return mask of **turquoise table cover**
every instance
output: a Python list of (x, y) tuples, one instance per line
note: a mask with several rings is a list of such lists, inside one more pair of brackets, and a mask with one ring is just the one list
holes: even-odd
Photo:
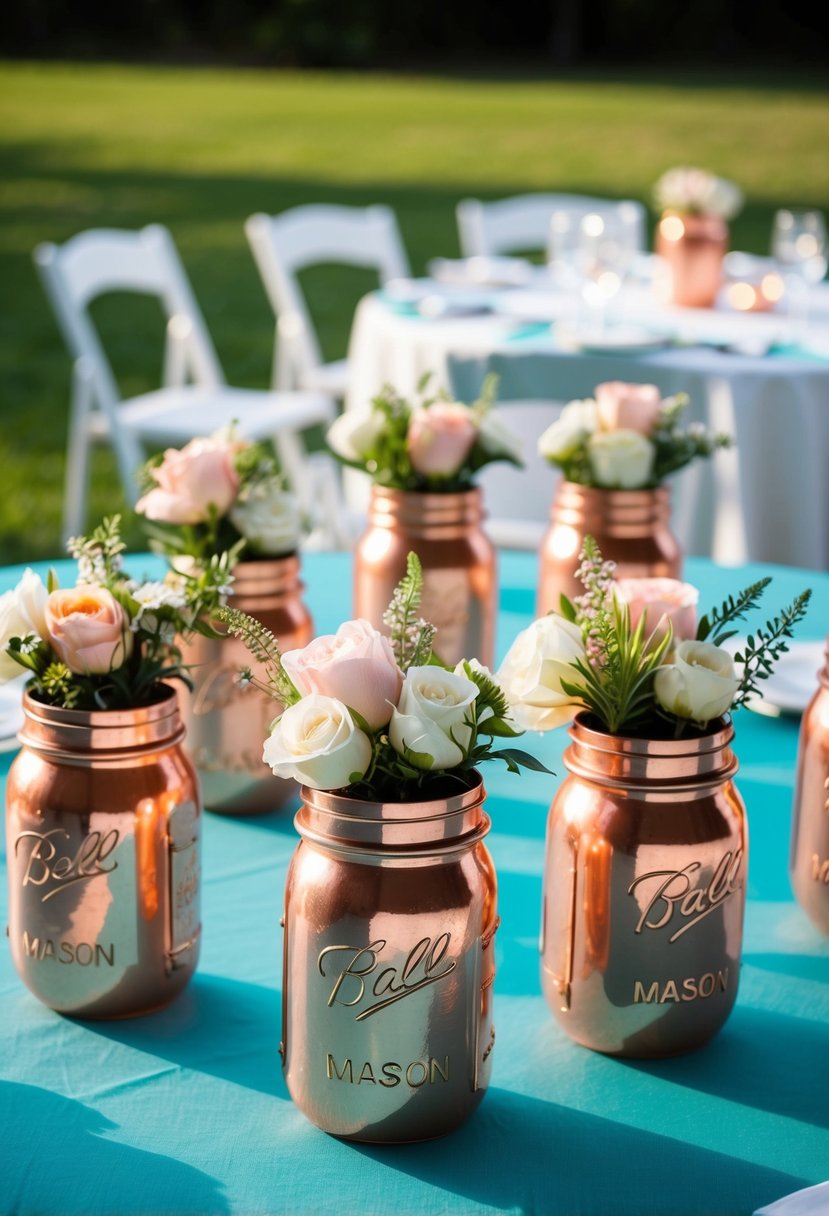
[[(787, 866), (799, 718), (772, 718), (741, 709), (735, 720), (741, 769), (737, 779), (750, 821), (749, 890), (739, 997), (727, 1025), (707, 1047), (685, 1056), (645, 1064), (604, 1057), (572, 1043), (555, 1024), (540, 993), (538, 946), (545, 822), (549, 802), (563, 776), (564, 729), (523, 740), (557, 775), (511, 775), (494, 763), (484, 769), (493, 828), (488, 842), (498, 871), (502, 926), (497, 937), (496, 1041), (492, 1085), (478, 1111), (460, 1130), (445, 1139), (397, 1147), (370, 1147), (334, 1140), (311, 1125), (290, 1102), (280, 1072), (281, 904), (286, 868), (297, 841), (290, 810), (240, 820), (205, 814), (203, 860), (203, 947), (197, 975), (181, 997), (164, 1011), (136, 1020), (93, 1022), (64, 1018), (39, 1003), (17, 979), (6, 944), (0, 952), (0, 1211), (9, 1214), (316, 1214), (423, 1216), (502, 1212), (570, 1216), (739, 1216), (829, 1176), (829, 945), (792, 899)], [(799, 635), (819, 639), (829, 632), (829, 575), (778, 568), (719, 569), (701, 559), (687, 561), (686, 577), (700, 587), (702, 606), (712, 605), (766, 571), (775, 577), (765, 601), (770, 613), (807, 584), (814, 588), (813, 604)], [(319, 632), (331, 632), (350, 613), (351, 560), (348, 554), (309, 554), (303, 558), (308, 601)], [(532, 617), (537, 567), (534, 555), (501, 553), (498, 658)], [(0, 591), (18, 581), (20, 568), (0, 571)], [(129, 561), (136, 574), (152, 569), (154, 558)], [(6, 922), (5, 852), (1, 895)]]

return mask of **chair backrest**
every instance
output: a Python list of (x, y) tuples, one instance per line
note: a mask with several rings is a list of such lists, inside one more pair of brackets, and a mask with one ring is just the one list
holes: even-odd
[(385, 206), (352, 207), (342, 205), (310, 204), (296, 207), (274, 216), (256, 213), (245, 222), (245, 231), (264, 286), (277, 320), (279, 344), (289, 347), (289, 356), (302, 371), (320, 367), (322, 360), (318, 339), (297, 276), (299, 271), (312, 265), (338, 263), (377, 270), (381, 284), (409, 274), (409, 264), (393, 210)]
[(94, 229), (79, 234), (60, 246), (50, 243), (39, 244), (32, 255), (74, 361), (84, 359), (90, 368), (95, 400), (110, 415), (122, 396), (87, 307), (94, 298), (111, 291), (131, 291), (157, 296), (170, 323), (184, 319), (187, 324), (188, 363), (195, 382), (209, 386), (224, 383), (219, 361), (170, 233), (163, 226), (154, 224), (137, 231)]
[(456, 210), (461, 251), (464, 257), (487, 256), (534, 250), (548, 251), (551, 219), (554, 212), (568, 213), (578, 220), (590, 213), (617, 214), (620, 207), (625, 208), (635, 230), (638, 249), (642, 252), (646, 247), (646, 207), (636, 200), (618, 200), (564, 193), (529, 193), (491, 202), (469, 199), (460, 202)]

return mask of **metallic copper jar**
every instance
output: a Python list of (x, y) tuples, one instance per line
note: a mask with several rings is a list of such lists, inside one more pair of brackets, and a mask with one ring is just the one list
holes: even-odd
[(824, 934), (829, 935), (829, 638), (827, 638), (826, 663), (818, 676), (818, 685), (803, 715), (800, 728), (790, 863), (790, 876), (795, 896), (812, 921)]
[(581, 549), (586, 535), (594, 536), (604, 558), (617, 562), (617, 577), (681, 577), (683, 559), (680, 547), (670, 528), (670, 488), (666, 485), (644, 490), (617, 490), (594, 488), (564, 480), (559, 483), (551, 509), (551, 522), (541, 542), (539, 558), (539, 581), (536, 612), (537, 617), (559, 608), (560, 594), (572, 599), (585, 591), (576, 577)]
[(723, 261), (728, 250), (729, 232), (727, 222), (718, 216), (682, 214), (666, 210), (658, 223), (655, 239), (655, 252), (664, 259), (668, 273), (668, 301), (679, 306), (705, 308), (713, 307), (723, 281)]
[(541, 947), (543, 992), (559, 1024), (576, 1042), (610, 1055), (652, 1058), (682, 1052), (703, 1044), (721, 1028), (737, 998), (747, 867), (746, 809), (732, 781), (738, 763), (730, 747), (734, 731), (728, 718), (717, 732), (697, 739), (661, 741), (613, 736), (589, 728), (585, 715), (578, 715), (570, 731), (572, 741), (563, 756), (569, 773), (552, 804), (547, 831)]
[(45, 706), (25, 692), (21, 749), (12, 764), (7, 783), (7, 848), (9, 887), (9, 937), (14, 964), (22, 980), (41, 1001), (57, 1011), (89, 1018), (115, 1018), (145, 1013), (169, 1003), (185, 986), (196, 968), (200, 937), (200, 813), (197, 778), (182, 744), (184, 733), (174, 689), (165, 687), (163, 699), (148, 707), (134, 710), (80, 711)]
[(493, 941), (497, 925), (495, 871), (483, 839), (491, 824), (483, 809), (485, 791), (481, 783), (464, 793), (424, 803), (369, 803), (302, 787), (303, 803), (295, 821), (302, 838), (289, 870), (285, 896), (282, 1054), (286, 1082), (293, 1100), (312, 1122), (333, 1135), (367, 1142), (405, 1142), (435, 1137), (455, 1129), (478, 1105), (488, 1084), (493, 1044), (492, 991), (495, 970)]
[(490, 668), (493, 663), (498, 587), (495, 549), (483, 530), (482, 490), (475, 488), (459, 493), (419, 493), (372, 486), (368, 526), (356, 547), (354, 563), (354, 614), (386, 632), (382, 617), (400, 580), (405, 574), (408, 551), (417, 552), (425, 576), (420, 614), (438, 628), (434, 649), (444, 663), (453, 666), (462, 658), (476, 658)]
[[(280, 711), (280, 704), (251, 685), (240, 685), (239, 672), (248, 665), (256, 673), (258, 666), (241, 640), (230, 636), (214, 640), (196, 635), (181, 648), (194, 686), (192, 694), (182, 685), (180, 696), (187, 733), (187, 744), (199, 775), (204, 806), (211, 811), (232, 814), (247, 814), (275, 810), (299, 792), (295, 782), (275, 777), (262, 760), (262, 745), (270, 724)], [(282, 558), (240, 562), (235, 568), (229, 605), (253, 616), (275, 635), (283, 652), (306, 645), (313, 636), (312, 618), (302, 599), (299, 558), (293, 555)]]

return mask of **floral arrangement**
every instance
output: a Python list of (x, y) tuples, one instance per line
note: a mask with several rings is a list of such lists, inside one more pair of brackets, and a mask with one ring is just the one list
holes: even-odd
[(153, 548), (173, 558), (187, 556), (204, 565), (214, 556), (228, 551), (234, 561), (244, 557), (282, 556), (294, 552), (299, 546), (301, 520), (297, 498), (287, 489), (268, 445), (238, 438), (232, 425), (211, 436), (193, 439), (181, 449), (170, 448), (147, 463), (140, 475), (144, 492), (134, 508), (145, 520), (145, 529)]
[(78, 581), (73, 588), (60, 588), (52, 571), (47, 586), (33, 570), (27, 569), (17, 586), (0, 597), (0, 684), (26, 672), (31, 675), (26, 688), (38, 699), (50, 705), (83, 710), (132, 708), (150, 704), (158, 698), (160, 683), (172, 678), (186, 679), (176, 638), (210, 630), (199, 621), (200, 614), (215, 611), (231, 580), (226, 556), (216, 557), (196, 573), (165, 582), (133, 580), (122, 568), (123, 545), (119, 533), (120, 518), (105, 519), (90, 536), (70, 539), (67, 550), (78, 562)]
[(562, 595), (561, 609), (538, 619), (515, 639), (496, 677), (504, 690), (517, 724), (527, 729), (548, 730), (570, 721), (579, 710), (586, 711), (594, 728), (613, 734), (655, 738), (678, 738), (693, 731), (704, 733), (712, 723), (758, 694), (758, 684), (769, 676), (774, 662), (785, 650), (794, 625), (805, 613), (811, 593), (807, 589), (764, 626), (749, 634), (743, 647), (734, 654), (722, 645), (736, 634), (733, 625), (756, 607), (771, 579), (762, 578), (696, 621), (697, 589), (673, 579), (614, 580), (614, 563), (604, 561), (593, 538), (586, 538), (578, 574), (586, 592), (572, 602)]
[(733, 218), (741, 209), (743, 202), (742, 191), (733, 183), (700, 168), (680, 166), (666, 171), (656, 182), (654, 188), (654, 203), (660, 211), (671, 210), (681, 213), (717, 216), (725, 220)]
[(522, 466), (522, 444), (508, 429), (493, 406), (497, 377), (487, 376), (479, 399), (469, 406), (458, 402), (443, 393), (424, 395), (431, 375), (424, 376), (418, 386), (419, 401), (409, 402), (388, 385), (372, 402), (368, 414), (346, 411), (337, 418), (326, 435), (329, 447), (341, 463), (368, 473), (375, 484), (408, 491), (456, 492), (470, 488), (475, 474), (488, 463), (501, 460)]
[(716, 448), (729, 447), (731, 440), (727, 435), (710, 433), (700, 424), (680, 425), (682, 413), (688, 406), (688, 395), (680, 394), (663, 399), (656, 385), (614, 381), (597, 385), (594, 398), (572, 401), (564, 407), (559, 417), (538, 439), (538, 451), (548, 461), (562, 470), (567, 480), (591, 487), (623, 489), (641, 489), (655, 486), (696, 458), (710, 456)]
[(265, 680), (259, 681), (248, 671), (243, 674), (284, 706), (264, 742), (263, 759), (276, 775), (322, 790), (338, 790), (358, 798), (396, 802), (425, 797), (440, 797), (469, 787), (475, 779), (474, 769), (485, 760), (500, 759), (515, 773), (521, 766), (547, 772), (531, 755), (510, 746), (493, 751), (493, 738), (513, 738), (523, 733), (511, 724), (506, 699), (489, 672), (474, 660), (461, 660), (453, 671), (441, 665), (431, 652), (436, 628), (417, 616), (423, 584), (418, 557), (409, 553), (406, 575), (397, 587), (384, 619), (391, 635), (387, 638), (362, 619), (342, 624), (335, 635), (319, 637), (302, 649), (281, 653), (275, 637), (250, 615), (226, 607), (218, 613), (265, 669)]

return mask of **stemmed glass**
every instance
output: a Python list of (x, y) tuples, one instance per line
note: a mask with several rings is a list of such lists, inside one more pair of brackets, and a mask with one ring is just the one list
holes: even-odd
[(804, 325), (808, 319), (811, 289), (825, 277), (827, 269), (827, 234), (825, 221), (821, 211), (782, 209), (776, 212), (773, 223), (771, 242), (771, 255), (778, 264), (785, 283), (788, 300), (788, 313), (792, 321)]

